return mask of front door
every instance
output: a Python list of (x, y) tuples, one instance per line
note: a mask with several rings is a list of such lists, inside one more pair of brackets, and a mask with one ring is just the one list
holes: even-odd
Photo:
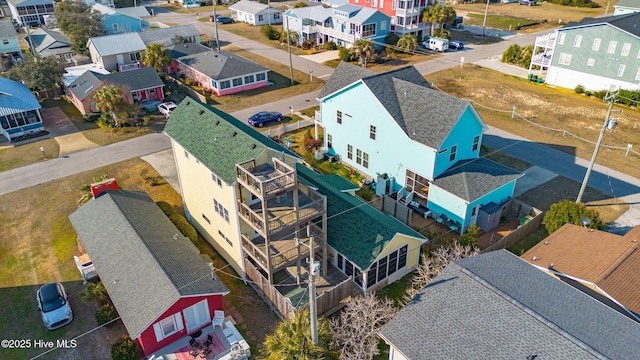
[(183, 310), (186, 325), (187, 333), (194, 331), (198, 328), (211, 321), (210, 313), (208, 306), (208, 301), (205, 299)]
[(478, 215), (479, 207), (481, 206), (477, 205), (472, 209), (472, 210), (470, 222), (470, 225), (475, 224), (476, 224), (477, 219)]

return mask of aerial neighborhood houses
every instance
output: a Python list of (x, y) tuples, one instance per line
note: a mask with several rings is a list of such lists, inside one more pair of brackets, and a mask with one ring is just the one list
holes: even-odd
[(430, 34), (430, 23), (422, 20), (422, 13), (427, 7), (442, 2), (431, 0), (349, 0), (349, 4), (357, 5), (367, 8), (379, 10), (390, 17), (390, 30), (401, 36), (408, 34), (414, 35), (418, 40), (422, 39)]
[(30, 34), (30, 36), (25, 39), (34, 53), (37, 53), (40, 57), (54, 56), (63, 62), (72, 63), (75, 52), (72, 50), (70, 40), (61, 32), (44, 28), (39, 28), (34, 30)]
[(128, 32), (140, 32), (149, 29), (150, 25), (148, 19), (151, 15), (144, 6), (136, 7), (115, 8), (103, 5), (104, 4), (96, 4), (90, 7), (101, 14), (102, 24), (107, 34), (114, 34)]
[(318, 44), (324, 44), (331, 41), (340, 46), (350, 47), (356, 41), (360, 39), (369, 39), (376, 43), (383, 43), (385, 38), (390, 32), (390, 17), (379, 10), (348, 4), (333, 8), (325, 8), (321, 6), (306, 7), (289, 9), (283, 14), (288, 18), (284, 25), (285, 30), (290, 29), (298, 33), (300, 44), (306, 40), (313, 40)]
[[(529, 73), (534, 73), (540, 76), (544, 75), (545, 83), (570, 89), (581, 86), (587, 91), (608, 90), (612, 87), (631, 90), (636, 90), (640, 89), (640, 17), (640, 12), (631, 12), (620, 15), (592, 19), (587, 18), (578, 23), (570, 23), (550, 34), (536, 37)], [(535, 71), (534, 66), (540, 69)]]
[(228, 8), (235, 13), (236, 20), (257, 26), (268, 24), (281, 24), (283, 21), (283, 10), (279, 8), (269, 6), (265, 4), (262, 4), (256, 1), (240, 0)]
[(0, 19), (0, 70), (6, 70), (9, 66), (11, 64), (22, 58), (22, 51), (19, 44), (17, 32), (11, 20), (9, 19)]
[(37, 25), (45, 23), (45, 16), (55, 14), (55, 2), (52, 0), (7, 0), (7, 3), (10, 10), (12, 19), (14, 19), (18, 25), (22, 26), (26, 25)]
[(10, 141), (15, 138), (32, 133), (37, 133), (45, 129), (40, 112), (41, 106), (37, 99), (25, 85), (0, 76), (0, 131), (5, 138)]

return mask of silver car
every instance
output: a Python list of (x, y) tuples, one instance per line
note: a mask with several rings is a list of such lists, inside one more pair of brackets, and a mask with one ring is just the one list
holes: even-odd
[(51, 283), (42, 286), (37, 292), (37, 299), (38, 309), (41, 313), (43, 322), (47, 329), (54, 330), (68, 324), (72, 321), (73, 317), (72, 311), (63, 285), (59, 283)]

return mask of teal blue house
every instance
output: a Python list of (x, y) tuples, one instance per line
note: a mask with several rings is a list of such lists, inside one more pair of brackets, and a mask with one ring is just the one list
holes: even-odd
[(146, 20), (150, 15), (145, 7), (112, 8), (101, 4), (94, 4), (92, 9), (101, 13), (102, 24), (107, 34), (116, 34), (130, 32), (140, 32), (150, 28), (150, 23)]
[(434, 217), (447, 224), (452, 230), (462, 232), (473, 223), (488, 231), (497, 225), (496, 221), (507, 208), (520, 173), (479, 156), (483, 132), (488, 129), (469, 101), (456, 98), (432, 89), (415, 68), (411, 66), (380, 74), (342, 62), (319, 94), (320, 108), (315, 125), (324, 129), (324, 150), (328, 158), (336, 159), (372, 180), (379, 196), (389, 195), (421, 215)]

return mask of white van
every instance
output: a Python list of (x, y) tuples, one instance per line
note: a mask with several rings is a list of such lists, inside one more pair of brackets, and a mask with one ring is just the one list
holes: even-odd
[(449, 47), (449, 42), (447, 39), (435, 37), (429, 37), (428, 39), (422, 42), (422, 45), (426, 48), (432, 50), (439, 51), (437, 52), (442, 52), (446, 51)]

